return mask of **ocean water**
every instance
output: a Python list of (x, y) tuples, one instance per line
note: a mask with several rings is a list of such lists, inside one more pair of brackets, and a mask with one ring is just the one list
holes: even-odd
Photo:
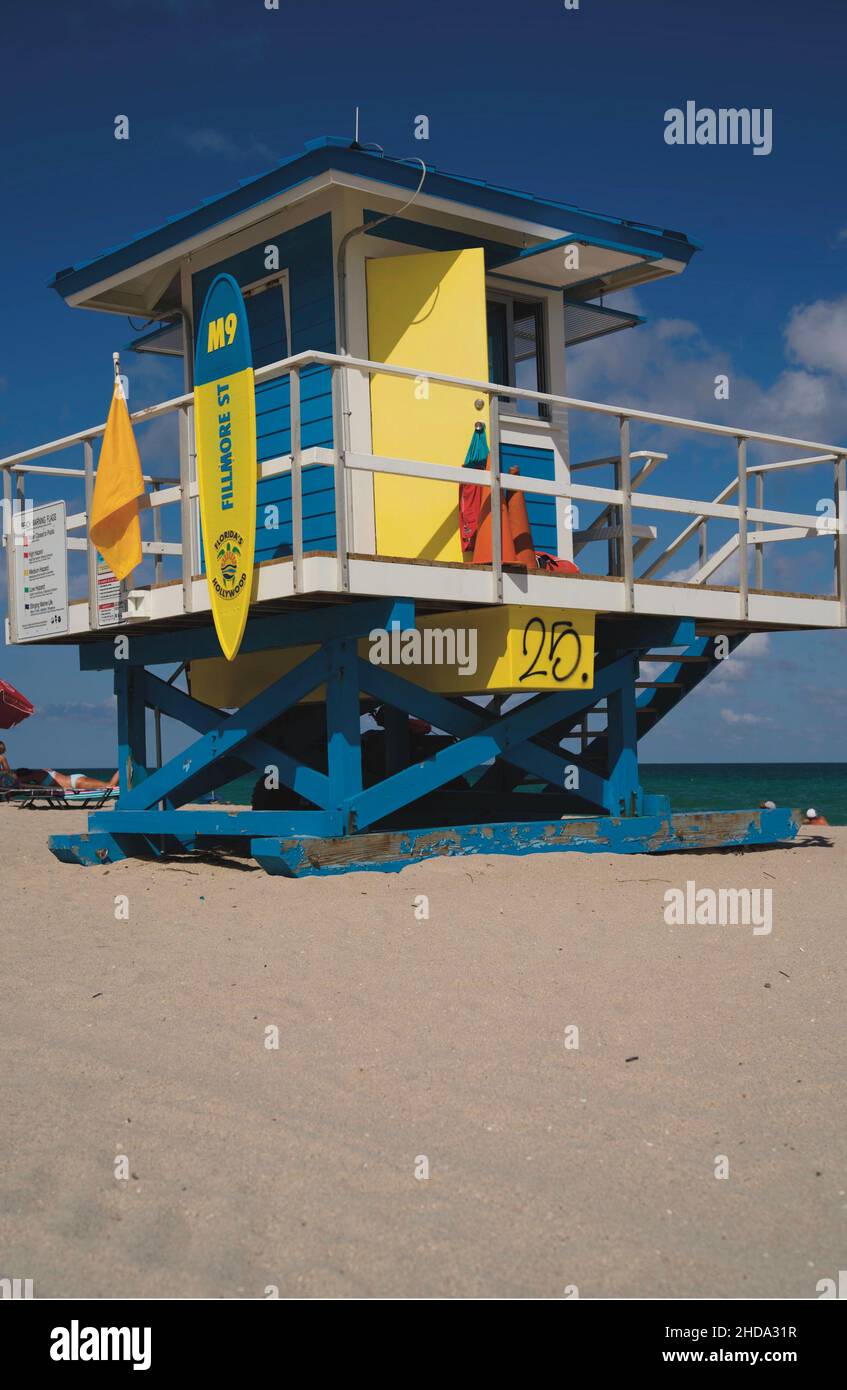
[[(847, 763), (768, 763), (660, 764), (642, 763), (641, 778), (644, 791), (669, 795), (673, 810), (734, 809), (756, 808), (763, 800), (772, 800), (779, 806), (795, 807), (803, 811), (812, 806), (834, 825), (847, 824)], [(238, 779), (218, 791), (220, 799), (237, 804), (248, 804), (256, 777), (252, 774)]]
[(673, 810), (744, 809), (758, 806), (762, 800), (772, 800), (779, 806), (796, 807), (803, 811), (812, 806), (833, 825), (847, 825), (847, 763), (756, 763), (658, 764), (642, 763), (641, 780), (645, 791), (669, 795)]

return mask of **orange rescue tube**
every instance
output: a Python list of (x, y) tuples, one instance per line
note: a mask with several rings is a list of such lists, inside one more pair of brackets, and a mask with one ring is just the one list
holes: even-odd
[[(486, 488), (487, 495), (482, 503), (473, 555), (473, 564), (492, 564), (492, 529), (490, 489)], [(501, 556), (503, 564), (513, 564), (517, 562), (515, 548), (509, 523), (509, 515), (505, 501), (501, 493), (500, 509), (501, 519)]]
[[(516, 555), (516, 563), (531, 569), (537, 569), (537, 560), (527, 510), (525, 495), (522, 491), (513, 491), (508, 494), (507, 507), (509, 524)], [(519, 474), (518, 466), (510, 468), (510, 473)]]

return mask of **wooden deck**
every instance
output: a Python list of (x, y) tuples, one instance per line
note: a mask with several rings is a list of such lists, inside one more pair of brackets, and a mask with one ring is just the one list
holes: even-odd
[[(586, 574), (568, 578), (503, 566), (503, 603), (540, 608), (570, 608), (617, 616), (694, 617), (704, 631), (797, 630), (839, 627), (841, 605), (836, 597), (750, 589), (745, 616), (739, 612), (739, 591), (727, 586), (691, 584), (658, 580), (635, 580), (630, 608), (623, 579), (612, 576)], [(398, 596), (413, 598), (421, 611), (443, 611), (492, 606), (492, 567), (353, 554), (349, 555), (349, 590), (339, 587), (337, 557), (333, 552), (321, 551), (303, 555), (303, 588), (295, 593), (293, 560), (289, 557), (264, 562), (256, 567), (253, 613), (265, 615), (369, 597)], [(87, 599), (70, 603), (70, 631), (61, 637), (37, 639), (41, 645), (76, 643), (128, 631), (166, 631), (208, 624), (211, 614), (205, 575), (192, 576), (190, 610), (183, 605), (183, 582), (178, 579), (131, 591), (131, 616), (121, 625), (99, 630), (91, 626)]]

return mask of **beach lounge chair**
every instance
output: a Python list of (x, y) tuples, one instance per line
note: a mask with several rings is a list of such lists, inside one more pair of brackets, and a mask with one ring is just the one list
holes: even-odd
[(75, 791), (55, 786), (37, 786), (14, 788), (7, 791), (3, 799), (13, 803), (24, 809), (29, 809), (51, 807), (55, 809), (80, 809), (97, 810), (102, 808), (111, 800), (116, 800), (118, 796), (118, 788), (109, 788)]

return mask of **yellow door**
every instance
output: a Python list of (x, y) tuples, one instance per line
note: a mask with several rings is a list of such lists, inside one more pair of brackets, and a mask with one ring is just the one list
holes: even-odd
[[(488, 399), (480, 412), (474, 406), (479, 392), (427, 381), (426, 373), (433, 371), (487, 382), (488, 372), (484, 255), (481, 247), (456, 252), (430, 253), (370, 259), (367, 264), (369, 352), (373, 360), (420, 370), (420, 379), (374, 375), (370, 378), (373, 454), (453, 466), (462, 466), (476, 421), (481, 420), (489, 427)], [(374, 474), (374, 493), (377, 554), (390, 556), (445, 561), (462, 561), (458, 524), (458, 487), (440, 481)]]

